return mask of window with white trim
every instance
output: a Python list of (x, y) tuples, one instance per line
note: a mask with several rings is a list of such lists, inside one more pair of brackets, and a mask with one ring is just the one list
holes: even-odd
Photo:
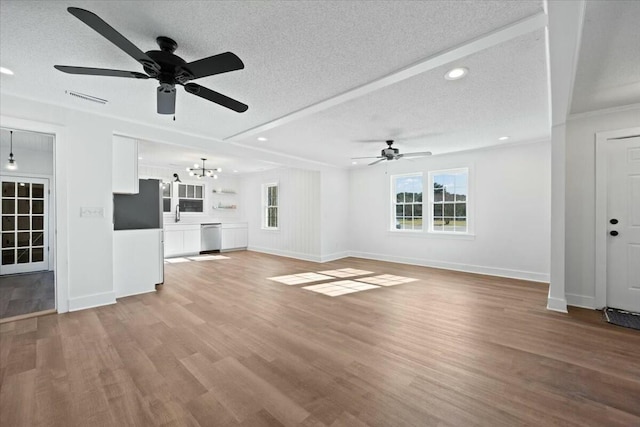
[(204, 212), (204, 185), (192, 184), (178, 184), (178, 203), (180, 208), (180, 212), (189, 212), (200, 213)]
[(469, 233), (468, 215), (469, 193), (469, 168), (459, 168), (429, 172), (429, 231), (434, 232), (459, 233)]
[(279, 224), (278, 207), (279, 198), (278, 191), (278, 183), (270, 183), (268, 184), (263, 184), (263, 229), (278, 229)]
[(170, 182), (163, 182), (162, 185), (162, 192), (163, 208), (163, 212), (168, 213), (172, 212), (172, 202), (171, 198), (172, 194), (172, 183)]
[(396, 230), (416, 230), (421, 231), (423, 228), (423, 175), (420, 173), (409, 174), (392, 176), (392, 207), (393, 211), (392, 218), (392, 228)]

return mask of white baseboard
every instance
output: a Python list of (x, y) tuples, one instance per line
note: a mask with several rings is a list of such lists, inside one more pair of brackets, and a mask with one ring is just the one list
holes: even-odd
[(76, 311), (96, 307), (113, 304), (117, 303), (116, 302), (116, 297), (115, 292), (106, 292), (75, 298), (69, 298), (69, 311)]
[(567, 307), (567, 303), (566, 299), (556, 298), (549, 295), (548, 298), (547, 309), (553, 311), (561, 312), (564, 313), (568, 313)]
[(122, 295), (119, 295), (115, 298), (118, 299), (133, 296), (149, 293), (153, 292), (157, 292), (156, 291), (155, 287), (153, 290), (147, 290), (130, 293)]
[(352, 251), (348, 255), (353, 257), (385, 261), (443, 269), (473, 273), (510, 278), (532, 281), (547, 283), (549, 282), (549, 274), (517, 270), (481, 266), (447, 262), (420, 259), (416, 258), (402, 257), (381, 254)]
[(286, 257), (308, 261), (317, 262), (319, 263), (322, 262), (320, 256), (313, 255), (302, 253), (269, 248), (265, 248), (252, 246), (248, 246), (247, 250), (257, 252)]
[(596, 309), (595, 297), (581, 295), (571, 294), (565, 294), (567, 305), (571, 306), (584, 308), (591, 309)]
[(350, 256), (349, 252), (345, 251), (341, 251), (343, 252), (338, 252), (330, 254), (322, 255), (321, 255), (320, 259), (321, 259), (320, 263), (328, 262), (348, 257)]

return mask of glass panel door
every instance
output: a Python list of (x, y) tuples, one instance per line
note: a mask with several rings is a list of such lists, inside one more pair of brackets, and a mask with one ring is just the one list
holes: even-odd
[(1, 214), (2, 220), (0, 225), (1, 231), (1, 239), (0, 275), (48, 270), (48, 180), (44, 179), (20, 177), (9, 177), (3, 176), (1, 180), (2, 201)]

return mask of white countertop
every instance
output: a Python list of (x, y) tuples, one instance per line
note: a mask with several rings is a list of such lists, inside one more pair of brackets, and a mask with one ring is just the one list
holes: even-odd
[(175, 222), (174, 217), (168, 218), (168, 216), (164, 218), (164, 228), (170, 228), (178, 226), (196, 226), (198, 227), (202, 224), (218, 223), (225, 224), (247, 224), (247, 221), (230, 219), (223, 219), (214, 217), (204, 216), (186, 216), (183, 214), (179, 222)]

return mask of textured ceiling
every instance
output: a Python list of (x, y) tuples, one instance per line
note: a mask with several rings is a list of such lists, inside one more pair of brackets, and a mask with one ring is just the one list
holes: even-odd
[(631, 104), (640, 102), (640, 1), (587, 1), (578, 65), (574, 88), (571, 112), (578, 113)]
[(170, 168), (172, 172), (176, 172), (180, 174), (185, 173), (185, 168), (194, 166), (195, 162), (201, 165), (201, 158), (207, 159), (205, 164), (207, 168), (222, 168), (222, 174), (245, 173), (254, 172), (273, 168), (280, 165), (277, 164), (252, 158), (223, 155), (219, 152), (183, 147), (176, 145), (146, 141), (143, 140), (139, 142), (138, 151), (140, 165)]
[[(404, 68), (426, 58), (542, 11), (542, 1), (369, 1), (305, 2), (103, 1), (0, 1), (0, 65), (13, 69), (15, 76), (0, 76), (0, 92), (196, 133), (218, 139), (235, 135)], [(434, 140), (433, 151), (451, 151), (495, 143), (492, 132), (517, 135), (520, 140), (544, 135), (549, 125), (543, 121), (546, 74), (540, 64), (545, 41), (534, 33), (468, 58), (472, 73), (461, 82), (444, 82), (441, 68), (389, 87), (274, 131), (282, 133), (260, 148), (343, 166), (350, 155), (363, 153), (355, 146), (339, 158), (321, 153), (340, 153), (346, 140), (384, 137), (393, 133), (442, 133), (439, 147)], [(66, 11), (68, 5), (92, 10), (144, 51), (156, 49), (154, 38), (160, 35), (170, 36), (180, 44), (176, 53), (188, 61), (231, 50), (244, 60), (246, 69), (196, 81), (248, 104), (249, 111), (240, 115), (178, 90), (176, 122), (155, 113), (155, 80), (144, 81), (103, 77), (67, 75), (53, 69), (53, 64), (101, 67), (140, 71), (140, 65)], [(98, 105), (65, 95), (67, 89), (110, 100), (107, 105)], [(481, 143), (467, 122), (483, 130)], [(315, 130), (324, 128), (326, 139), (320, 141)]]
[[(541, 139), (549, 136), (548, 98), (547, 94), (544, 37), (542, 29), (470, 56), (455, 63), (470, 69), (467, 78), (449, 82), (442, 77), (451, 65), (443, 66), (307, 117), (262, 133), (269, 141), (260, 142), (254, 137), (247, 138), (241, 143), (274, 150), (283, 150), (292, 155), (310, 157), (325, 163), (337, 163), (343, 166), (351, 165), (350, 157), (377, 156), (385, 145), (383, 141), (389, 138), (398, 140), (395, 145), (403, 152), (418, 151), (430, 151), (436, 154), (482, 147), (499, 144), (498, 137), (510, 135), (508, 143)], [(380, 142), (359, 142), (372, 140)]]

